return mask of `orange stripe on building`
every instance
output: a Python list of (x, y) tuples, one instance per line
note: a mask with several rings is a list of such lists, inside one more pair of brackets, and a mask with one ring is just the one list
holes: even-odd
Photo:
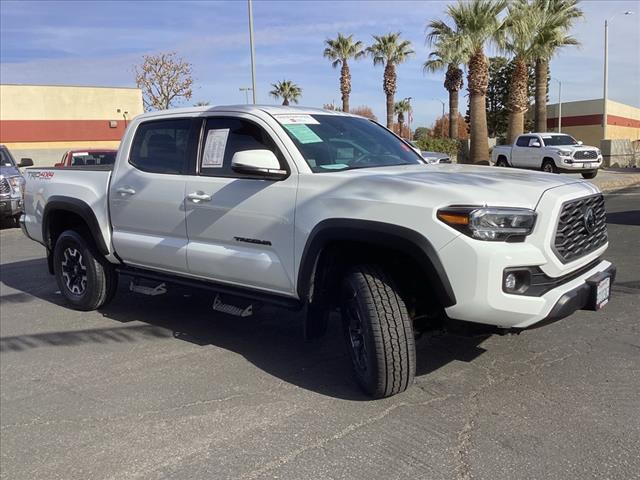
[[(562, 125), (567, 127), (574, 126), (602, 125), (602, 114), (593, 114), (591, 115), (567, 116), (562, 116)], [(611, 125), (636, 128), (640, 128), (640, 120), (631, 118), (608, 114), (607, 117), (607, 124)], [(547, 128), (556, 128), (558, 125), (558, 117), (547, 118)]]
[(125, 122), (117, 119), (117, 127), (110, 127), (110, 120), (0, 120), (0, 143), (21, 142), (99, 141), (120, 141), (125, 131)]

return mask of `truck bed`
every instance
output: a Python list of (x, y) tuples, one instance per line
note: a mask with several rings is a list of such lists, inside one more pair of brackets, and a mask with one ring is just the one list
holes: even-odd
[(51, 205), (57, 202), (67, 202), (73, 204), (80, 209), (90, 209), (95, 216), (97, 223), (96, 227), (107, 248), (111, 253), (110, 224), (108, 214), (108, 189), (113, 165), (103, 165), (99, 166), (49, 167), (34, 167), (26, 169), (25, 173), (24, 214), (24, 223), (28, 236), (34, 240), (46, 245), (43, 229), (43, 222), (47, 205)]

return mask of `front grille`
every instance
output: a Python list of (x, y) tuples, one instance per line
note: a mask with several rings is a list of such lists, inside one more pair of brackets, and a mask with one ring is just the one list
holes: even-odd
[[(564, 263), (575, 260), (597, 249), (606, 244), (608, 239), (607, 234), (605, 205), (603, 195), (597, 194), (564, 203), (558, 221), (553, 248), (558, 258)], [(593, 215), (592, 221), (590, 221), (590, 210)]]
[(593, 150), (578, 150), (580, 151), (576, 151), (574, 155), (574, 159), (579, 159), (577, 160), (586, 159), (597, 159), (598, 155), (597, 156), (597, 151)]
[(7, 179), (5, 178), (0, 178), (0, 195), (6, 195), (11, 193), (11, 188), (9, 183)]

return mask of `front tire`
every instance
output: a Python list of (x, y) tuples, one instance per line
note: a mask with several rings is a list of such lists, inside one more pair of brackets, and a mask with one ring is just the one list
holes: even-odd
[(405, 390), (412, 384), (415, 374), (416, 364), (413, 326), (405, 305), (394, 282), (381, 267), (374, 265), (361, 265), (349, 271), (343, 282), (342, 311), (343, 329), (356, 380), (365, 392), (374, 398), (382, 398), (392, 396)]
[(53, 261), (55, 277), (60, 291), (70, 305), (75, 309), (83, 311), (88, 311), (97, 309), (109, 302), (113, 297), (117, 288), (117, 273), (109, 262), (105, 259), (79, 234), (75, 231), (67, 230), (58, 237), (54, 248)]
[(582, 173), (582, 177), (585, 179), (592, 179), (596, 177), (598, 171), (596, 170), (594, 171), (588, 172), (584, 172)]
[(542, 165), (541, 171), (548, 173), (558, 173), (558, 170), (555, 164), (552, 160), (545, 160)]

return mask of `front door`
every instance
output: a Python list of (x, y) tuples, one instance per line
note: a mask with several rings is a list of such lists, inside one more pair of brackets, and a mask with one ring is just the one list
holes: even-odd
[(164, 120), (154, 120), (141, 123), (136, 130), (128, 159), (120, 159), (111, 182), (109, 201), (111, 219), (113, 230), (113, 242), (115, 250), (123, 261), (128, 264), (179, 273), (187, 273), (186, 251), (187, 241), (185, 219), (185, 174), (188, 164), (188, 158), (197, 140), (198, 129), (195, 121), (190, 118), (175, 118)]
[[(207, 279), (291, 296), (295, 295), (293, 254), (294, 220), (297, 178), (283, 154), (283, 146), (267, 125), (257, 118), (247, 114), (241, 118), (235, 113), (233, 117), (219, 116), (206, 119), (204, 127), (195, 175), (187, 177), (185, 203), (188, 242), (187, 253), (188, 268), (192, 275)], [(291, 172), (285, 180), (269, 180), (248, 176), (231, 170), (231, 160), (236, 151), (270, 149), (279, 158), (282, 169)]]

